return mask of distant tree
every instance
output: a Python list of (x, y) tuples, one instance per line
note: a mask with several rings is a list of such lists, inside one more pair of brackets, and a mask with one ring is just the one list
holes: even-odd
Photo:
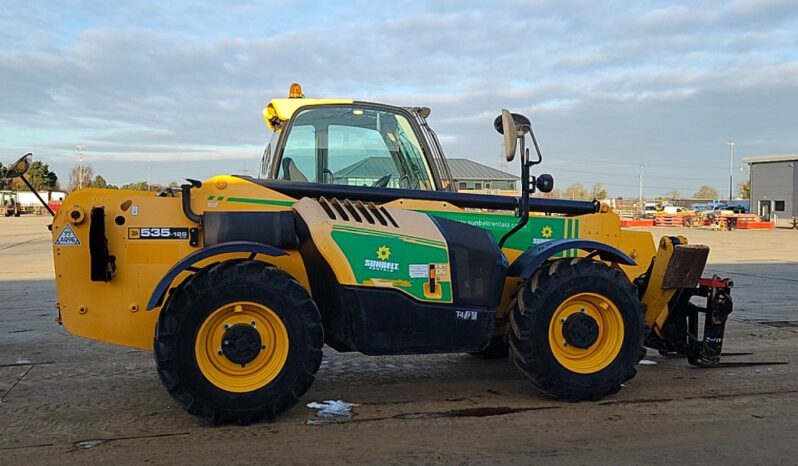
[(594, 183), (591, 189), (591, 198), (599, 200), (606, 199), (608, 194), (606, 189), (602, 183)]
[(718, 199), (720, 196), (717, 190), (711, 186), (705, 185), (700, 187), (698, 191), (693, 195), (693, 198), (698, 199), (707, 200), (711, 200)]
[(139, 182), (129, 183), (122, 185), (120, 189), (132, 190), (139, 191), (147, 191), (148, 189), (148, 185), (146, 181), (141, 181)]
[(674, 189), (671, 190), (665, 194), (664, 198), (672, 200), (680, 199), (680, 194), (678, 190)]
[(57, 174), (49, 170), (49, 165), (37, 160), (33, 161), (27, 174), (26, 177), (37, 191), (50, 191), (59, 189)]
[(552, 191), (548, 193), (544, 193), (538, 192), (534, 195), (535, 197), (551, 199), (558, 199), (562, 197), (562, 191), (559, 189), (553, 189)]
[(84, 188), (92, 187), (92, 182), (94, 178), (94, 172), (92, 166), (83, 163), (82, 170), (80, 165), (73, 167), (70, 173), (69, 191), (73, 191), (81, 187)]
[(100, 188), (107, 188), (108, 184), (104, 178), (100, 175), (96, 175), (91, 183), (91, 187)]
[(751, 190), (750, 180), (746, 180), (746, 181), (739, 183), (737, 187), (737, 193), (740, 198), (745, 199), (750, 199), (750, 188)]
[(168, 185), (167, 187), (173, 189), (178, 190), (180, 189), (180, 185), (175, 181), (171, 181)]
[(588, 199), (589, 194), (582, 184), (576, 183), (569, 186), (564, 190), (563, 194), (563, 198), (568, 199), (574, 199), (581, 200)]
[(7, 168), (4, 167), (2, 163), (0, 163), (0, 189), (5, 190), (9, 188), (9, 184), (8, 181), (5, 177), (5, 176), (7, 172)]

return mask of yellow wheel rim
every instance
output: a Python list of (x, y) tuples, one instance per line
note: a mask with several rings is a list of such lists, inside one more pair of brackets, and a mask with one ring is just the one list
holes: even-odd
[[(608, 298), (600, 294), (584, 292), (576, 294), (565, 300), (555, 311), (549, 324), (549, 341), (552, 353), (556, 359), (562, 366), (571, 371), (582, 374), (588, 374), (598, 372), (611, 364), (620, 351), (624, 337), (624, 325), (622, 317), (616, 305)], [(584, 314), (592, 318), (599, 329), (595, 341), (586, 348), (580, 348), (568, 343), (564, 335), (563, 329), (569, 317), (575, 314)]]
[[(282, 320), (268, 307), (254, 302), (240, 301), (221, 306), (210, 314), (199, 329), (195, 343), (195, 354), (199, 368), (208, 381), (220, 389), (232, 392), (241, 393), (254, 391), (270, 383), (280, 373), (288, 357), (289, 340), (288, 333)], [(244, 325), (251, 327), (260, 336), (261, 346), (254, 359), (242, 364), (231, 361), (221, 349), (230, 328)]]

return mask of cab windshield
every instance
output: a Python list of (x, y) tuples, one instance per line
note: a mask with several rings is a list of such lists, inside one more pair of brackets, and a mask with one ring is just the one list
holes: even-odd
[(367, 106), (345, 105), (316, 107), (300, 110), (294, 117), (292, 124), (285, 130), (284, 141), (273, 156), (272, 171), (279, 179), (349, 185), (429, 190), (433, 189), (429, 169), (425, 161), (423, 150), (408, 119), (402, 113)]

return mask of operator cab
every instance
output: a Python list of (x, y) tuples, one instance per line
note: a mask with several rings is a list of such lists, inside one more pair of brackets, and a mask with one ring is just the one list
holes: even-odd
[(288, 99), (274, 99), (264, 112), (267, 124), (274, 131), (271, 141), (264, 152), (259, 178), (297, 182), (321, 183), (364, 187), (409, 189), (414, 190), (451, 190), (454, 186), (436, 137), (425, 121), (426, 109), (407, 109), (370, 103), (339, 100), (306, 99), (299, 97)]

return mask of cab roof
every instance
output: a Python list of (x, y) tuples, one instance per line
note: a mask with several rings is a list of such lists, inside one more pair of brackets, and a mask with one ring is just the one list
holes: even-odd
[(263, 110), (263, 116), (267, 126), (272, 132), (280, 132), (284, 123), (289, 120), (292, 116), (299, 108), (307, 106), (316, 106), (336, 104), (353, 104), (355, 100), (349, 99), (328, 99), (306, 98), (277, 98), (271, 100)]

